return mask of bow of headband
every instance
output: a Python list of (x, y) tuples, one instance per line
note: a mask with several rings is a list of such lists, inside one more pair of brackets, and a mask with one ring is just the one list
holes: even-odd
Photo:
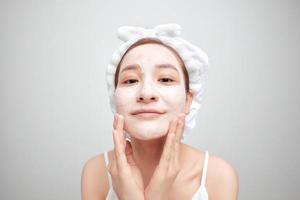
[(181, 31), (181, 27), (177, 24), (162, 24), (150, 29), (145, 28), (141, 27), (131, 26), (121, 26), (118, 30), (117, 35), (119, 39), (125, 42), (129, 40), (141, 37), (153, 37), (158, 36), (175, 37), (180, 35)]

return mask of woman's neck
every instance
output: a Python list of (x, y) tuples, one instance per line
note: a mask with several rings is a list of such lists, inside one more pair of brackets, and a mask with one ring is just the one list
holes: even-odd
[(159, 162), (164, 146), (166, 138), (167, 135), (164, 136), (156, 139), (150, 140), (140, 140), (135, 138), (131, 138), (131, 142), (132, 146), (133, 154), (134, 159), (137, 165), (140, 169), (144, 180), (145, 186), (147, 185), (150, 180), (155, 169)]

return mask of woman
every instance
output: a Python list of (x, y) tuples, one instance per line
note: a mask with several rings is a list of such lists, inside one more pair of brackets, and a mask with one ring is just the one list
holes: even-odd
[(197, 47), (179, 37), (181, 27), (176, 24), (164, 24), (151, 29), (123, 26), (118, 31), (118, 35), (125, 43), (114, 53), (112, 61), (108, 67), (107, 74), (107, 79), (112, 109), (115, 114), (113, 130), (114, 149), (92, 158), (83, 167), (81, 186), (83, 200), (110, 200), (114, 199), (131, 200), (164, 200), (168, 199), (177, 200), (233, 200), (237, 199), (238, 187), (237, 176), (234, 169), (225, 161), (217, 157), (182, 143), (183, 135), (189, 132), (194, 127), (196, 113), (200, 107), (203, 90), (203, 86), (207, 72), (207, 55)]

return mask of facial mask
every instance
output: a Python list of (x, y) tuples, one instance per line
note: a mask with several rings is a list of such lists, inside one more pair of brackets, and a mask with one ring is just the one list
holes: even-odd
[[(163, 51), (150, 54), (145, 54), (145, 58), (137, 58), (133, 57), (131, 60), (141, 63), (140, 77), (137, 83), (131, 85), (121, 86), (117, 87), (114, 95), (117, 113), (124, 115), (125, 119), (125, 131), (132, 136), (142, 140), (158, 138), (164, 135), (168, 132), (169, 124), (173, 118), (184, 111), (186, 97), (183, 73), (179, 67), (177, 68), (179, 73), (177, 77), (178, 79), (178, 84), (168, 85), (158, 81), (155, 72), (155, 64), (159, 62), (159, 60), (148, 60), (147, 57), (151, 56), (155, 57), (159, 54), (167, 53), (172, 54), (171, 52), (164, 52), (169, 50), (162, 46), (158, 47), (154, 47), (153, 45), (145, 45), (132, 50), (134, 52), (146, 52)], [(164, 113), (164, 114), (150, 119), (136, 116), (131, 114), (134, 111), (140, 109), (154, 109)], [(163, 72), (159, 71), (159, 75), (162, 77), (167, 77), (169, 71), (167, 70)], [(164, 59), (168, 58), (170, 62), (176, 62), (175, 58), (172, 58), (170, 55), (166, 54)], [(144, 100), (139, 102), (137, 98), (141, 98)], [(135, 53), (139, 55), (143, 53)], [(135, 74), (139, 74), (136, 71)], [(136, 77), (132, 78), (136, 80)]]

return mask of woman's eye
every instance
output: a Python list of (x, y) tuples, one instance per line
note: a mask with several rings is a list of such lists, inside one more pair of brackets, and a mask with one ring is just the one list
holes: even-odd
[(136, 82), (138, 82), (138, 80), (134, 79), (129, 79), (125, 81), (122, 83), (127, 84), (132, 84)]
[(162, 78), (158, 80), (161, 82), (173, 82), (175, 80), (168, 78)]

